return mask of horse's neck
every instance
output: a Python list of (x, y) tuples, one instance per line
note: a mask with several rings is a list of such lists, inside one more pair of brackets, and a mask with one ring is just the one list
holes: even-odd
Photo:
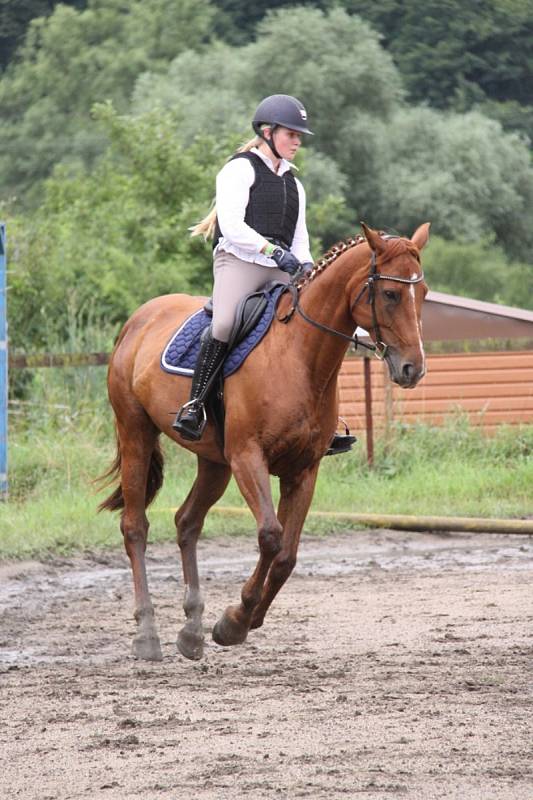
[[(355, 253), (355, 248), (340, 256), (332, 263), (301, 292), (300, 303), (303, 311), (313, 320), (348, 336), (353, 334), (355, 326), (350, 313), (347, 286), (349, 282), (352, 287), (354, 275), (361, 275), (361, 287), (366, 277), (366, 264), (367, 260), (361, 252)], [(331, 380), (336, 379), (348, 346), (346, 339), (317, 328), (296, 313), (294, 320), (294, 332), (292, 341), (300, 352), (302, 360), (306, 363), (314, 389), (320, 392), (325, 390)]]

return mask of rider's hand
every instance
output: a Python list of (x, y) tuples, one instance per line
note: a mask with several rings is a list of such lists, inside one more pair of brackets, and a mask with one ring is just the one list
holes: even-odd
[(272, 252), (270, 256), (281, 270), (288, 273), (292, 276), (296, 274), (301, 267), (299, 260), (290, 252), (278, 246)]
[(310, 274), (314, 267), (314, 263), (312, 262), (303, 262), (302, 261), (300, 270), (301, 270), (301, 275), (306, 276)]

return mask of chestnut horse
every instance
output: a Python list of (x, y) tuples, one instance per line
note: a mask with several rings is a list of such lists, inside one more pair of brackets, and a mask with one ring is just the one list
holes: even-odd
[[(145, 552), (149, 525), (145, 510), (163, 483), (163, 460), (158, 439), (161, 432), (197, 455), (198, 469), (194, 484), (175, 518), (185, 584), (184, 609), (186, 621), (177, 638), (179, 652), (190, 659), (202, 657), (204, 641), (202, 622), (203, 605), (197, 563), (197, 543), (209, 508), (223, 495), (232, 474), (256, 521), (259, 549), (257, 566), (242, 588), (240, 603), (228, 607), (213, 629), (213, 639), (222, 646), (243, 643), (250, 629), (261, 626), (268, 608), (294, 568), (301, 531), (312, 499), (319, 465), (336, 429), (338, 405), (337, 378), (351, 335), (357, 325), (369, 331), (377, 349), (386, 360), (392, 380), (404, 388), (414, 387), (426, 372), (420, 320), (422, 304), (426, 291), (418, 255), (428, 240), (429, 223), (419, 227), (411, 239), (386, 237), (362, 224), (366, 238), (353, 238), (329, 251), (297, 288), (283, 295), (269, 331), (236, 373), (224, 381), (225, 441), (223, 449), (210, 422), (199, 442), (184, 441), (172, 428), (173, 412), (188, 399), (191, 379), (167, 374), (160, 367), (160, 353), (177, 327), (203, 304), (206, 299), (176, 294), (155, 298), (138, 309), (123, 327), (111, 358), (108, 376), (109, 397), (116, 417), (117, 455), (107, 477), (120, 477), (120, 485), (100, 506), (110, 510), (121, 509), (121, 529), (133, 572), (137, 629), (132, 650), (139, 659), (158, 660), (162, 657), (146, 575)], [(276, 513), (271, 493), (269, 474), (280, 477), (280, 502)]]

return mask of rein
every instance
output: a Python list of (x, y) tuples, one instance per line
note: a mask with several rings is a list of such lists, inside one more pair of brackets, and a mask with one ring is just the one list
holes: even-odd
[[(381, 360), (385, 359), (389, 346), (382, 341), (381, 333), (375, 305), (375, 285), (378, 280), (385, 280), (412, 285), (420, 283), (425, 279), (423, 273), (414, 278), (403, 278), (377, 272), (377, 261), (375, 252), (373, 250), (370, 267), (370, 272), (366, 281), (350, 306), (351, 313), (364, 295), (365, 291), (369, 291), (367, 302), (371, 304), (372, 316), (372, 325), (371, 332), (375, 335), (376, 344), (369, 344), (360, 340), (357, 334), (350, 336), (317, 321), (308, 316), (300, 306), (300, 291), (306, 284), (310, 282), (331, 263), (347, 250), (364, 241), (364, 237), (359, 236), (355, 239), (350, 239), (335, 246), (321, 259), (317, 262), (310, 276), (303, 283), (288, 284), (287, 289), (292, 297), (292, 305), (288, 312), (282, 317), (277, 317), (278, 321), (287, 324), (296, 312), (308, 323), (325, 332), (332, 334), (353, 344), (357, 347), (362, 347), (374, 353)], [(398, 238), (386, 234), (383, 238)]]

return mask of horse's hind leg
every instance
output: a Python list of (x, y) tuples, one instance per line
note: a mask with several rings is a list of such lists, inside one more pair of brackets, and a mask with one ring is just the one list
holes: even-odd
[(200, 590), (197, 560), (197, 544), (208, 509), (223, 495), (231, 476), (231, 469), (227, 465), (210, 462), (198, 456), (198, 474), (189, 495), (175, 516), (179, 546), (181, 554), (185, 588), (184, 602), (183, 606), (187, 620), (185, 626), (178, 632), (177, 647), (181, 654), (190, 659), (196, 660), (201, 658), (203, 654), (204, 638), (202, 624), (202, 617), (204, 606)]
[(121, 518), (121, 530), (124, 538), (125, 548), (131, 563), (134, 584), (135, 604), (134, 616), (137, 624), (137, 630), (133, 641), (132, 650), (135, 657), (144, 660), (161, 661), (162, 657), (160, 643), (155, 624), (154, 611), (149, 592), (146, 571), (145, 554), (149, 524), (145, 513), (147, 485), (153, 453), (157, 446), (158, 431), (143, 411), (139, 410), (136, 414), (129, 417), (127, 427), (117, 420), (117, 426), (121, 459), (121, 484), (124, 506)]

